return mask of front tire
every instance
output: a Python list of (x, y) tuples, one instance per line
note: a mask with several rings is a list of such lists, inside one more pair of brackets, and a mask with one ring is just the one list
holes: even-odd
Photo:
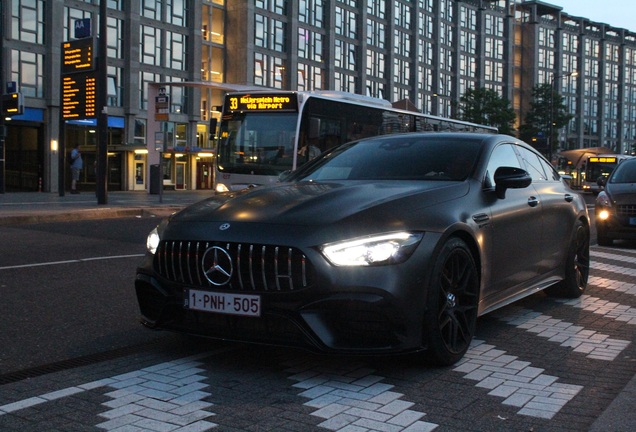
[(606, 236), (605, 229), (599, 229), (597, 225), (597, 242), (599, 246), (603, 246), (608, 247), (613, 245), (613, 239)]
[(551, 296), (570, 298), (576, 298), (580, 297), (586, 288), (588, 280), (590, 260), (589, 249), (590, 235), (589, 228), (579, 220), (576, 223), (566, 258), (565, 279), (558, 283), (546, 289), (546, 293)]
[(468, 349), (475, 332), (478, 309), (479, 285), (479, 277), (474, 258), (465, 242), (458, 238), (453, 238), (446, 242), (436, 260), (430, 281), (426, 312), (424, 319), (423, 337), (427, 348), (426, 356), (428, 361), (436, 365), (443, 366), (451, 365), (461, 359)]

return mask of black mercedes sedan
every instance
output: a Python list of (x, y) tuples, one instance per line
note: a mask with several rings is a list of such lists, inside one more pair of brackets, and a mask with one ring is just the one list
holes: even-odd
[(603, 190), (597, 195), (595, 206), (595, 220), (597, 232), (597, 243), (602, 246), (611, 246), (614, 240), (623, 239), (636, 240), (636, 158), (629, 158), (620, 163), (611, 173), (608, 178), (602, 181)]
[(510, 136), (463, 133), (427, 133), (380, 136), (348, 143), (328, 151), (274, 185), (218, 194), (184, 209), (165, 220), (148, 236), (146, 257), (137, 270), (135, 285), (142, 321), (145, 326), (228, 340), (303, 347), (327, 353), (370, 354), (421, 352), (430, 363), (447, 366), (459, 360), (470, 346), (479, 316), (541, 290), (552, 296), (577, 297), (586, 289), (589, 269), (589, 216), (584, 202), (535, 149)]

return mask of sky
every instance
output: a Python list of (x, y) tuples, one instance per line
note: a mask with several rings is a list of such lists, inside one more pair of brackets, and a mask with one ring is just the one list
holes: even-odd
[(636, 32), (636, 2), (633, 0), (542, 0), (546, 3), (559, 6), (563, 8), (562, 12), (575, 16), (587, 18), (593, 21), (606, 23), (614, 27), (624, 28), (632, 32)]

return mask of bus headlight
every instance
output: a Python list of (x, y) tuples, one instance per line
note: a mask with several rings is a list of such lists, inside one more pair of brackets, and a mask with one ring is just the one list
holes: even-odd
[(413, 252), (423, 237), (422, 233), (398, 232), (355, 239), (323, 245), (320, 249), (327, 260), (332, 264), (338, 266), (366, 266), (390, 264), (396, 264), (405, 261)]
[(229, 191), (228, 187), (225, 184), (219, 183), (216, 186), (216, 192), (222, 193), (225, 192), (229, 192)]

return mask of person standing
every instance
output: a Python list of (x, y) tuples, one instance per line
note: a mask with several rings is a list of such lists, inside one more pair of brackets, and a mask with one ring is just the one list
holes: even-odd
[(79, 194), (79, 191), (77, 189), (77, 183), (79, 182), (80, 174), (81, 169), (83, 169), (83, 162), (79, 148), (79, 144), (75, 144), (70, 156), (72, 162), (70, 163), (72, 179), (71, 184), (71, 194)]

